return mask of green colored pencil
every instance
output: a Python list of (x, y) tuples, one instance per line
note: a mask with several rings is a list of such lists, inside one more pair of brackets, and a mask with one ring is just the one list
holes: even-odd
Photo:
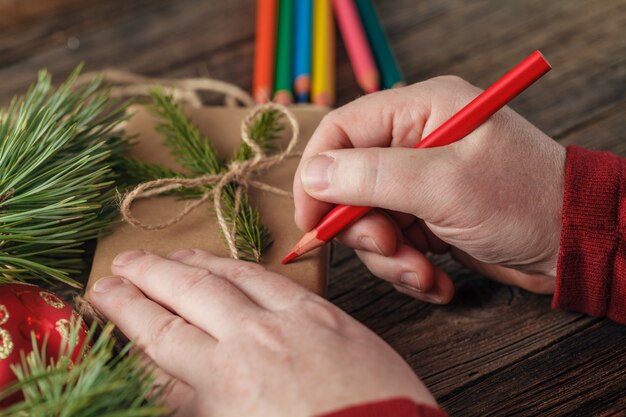
[(294, 0), (279, 0), (279, 6), (278, 29), (277, 40), (275, 86), (275, 90), (274, 98), (277, 103), (284, 104), (290, 104), (293, 100), (292, 88), (293, 80), (292, 75), (293, 55), (293, 32), (294, 10)]
[(391, 50), (386, 36), (371, 0), (355, 0), (364, 27), (371, 47), (373, 51), (381, 77), (382, 84), (384, 88), (390, 88), (406, 84), (404, 78), (400, 71), (396, 60)]

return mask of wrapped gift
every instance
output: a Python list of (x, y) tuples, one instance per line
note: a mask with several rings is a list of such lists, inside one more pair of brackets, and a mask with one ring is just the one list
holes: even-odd
[[(178, 249), (191, 248), (203, 249), (222, 256), (230, 255), (217, 220), (211, 198), (178, 222), (160, 230), (146, 230), (124, 222), (115, 227), (112, 234), (98, 240), (88, 286), (102, 277), (111, 275), (110, 265), (114, 257), (124, 250), (142, 249), (161, 255), (166, 255)], [(291, 198), (248, 187), (251, 205), (258, 209), (263, 223), (268, 227), (273, 239), (271, 246), (264, 251), (261, 263), (269, 269), (287, 276), (310, 290), (320, 294), (325, 292), (328, 263), (328, 247), (321, 248), (288, 265), (281, 264), (281, 260), (303, 234), (294, 224), (294, 204)], [(250, 112), (250, 108), (224, 107), (185, 107), (185, 113), (190, 119), (212, 143), (218, 153), (227, 160), (241, 144), (241, 122)], [(170, 148), (162, 145), (163, 137), (155, 129), (157, 121), (143, 106), (133, 106), (133, 114), (125, 129), (128, 134), (136, 136), (137, 145), (132, 148), (131, 156), (146, 161), (184, 172), (170, 153)], [(161, 195), (134, 201), (132, 208), (133, 216), (148, 224), (160, 223), (177, 216), (188, 201), (172, 195)], [(298, 122), (300, 133), (295, 152), (301, 152), (328, 109), (314, 106), (296, 106), (290, 109)], [(254, 179), (282, 190), (291, 191), (298, 158), (288, 158), (259, 174)], [(277, 145), (286, 147), (291, 132), (287, 127)]]

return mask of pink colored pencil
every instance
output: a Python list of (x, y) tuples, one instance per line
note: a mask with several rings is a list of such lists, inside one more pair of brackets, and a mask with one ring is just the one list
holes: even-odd
[(333, 0), (333, 3), (338, 23), (348, 54), (354, 72), (358, 83), (364, 91), (370, 93), (379, 90), (380, 86), (379, 74), (363, 27), (360, 19), (358, 11), (353, 0)]

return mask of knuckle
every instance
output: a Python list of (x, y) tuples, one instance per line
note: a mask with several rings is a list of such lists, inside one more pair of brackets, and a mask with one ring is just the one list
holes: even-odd
[(309, 319), (331, 330), (339, 331), (343, 329), (346, 322), (344, 313), (334, 306), (323, 300), (311, 297), (301, 302), (301, 307)]
[(180, 297), (195, 291), (204, 284), (207, 280), (211, 278), (211, 273), (207, 270), (199, 268), (189, 268), (180, 274), (177, 278), (176, 285), (173, 286), (174, 290), (173, 296), (176, 298)]
[(384, 184), (381, 184), (381, 161), (379, 149), (363, 149), (356, 153), (356, 157), (353, 163), (355, 169), (350, 168), (350, 172), (359, 172), (361, 175), (356, 175), (340, 174), (345, 178), (353, 178), (353, 183), (349, 186), (355, 194), (370, 199), (377, 197), (381, 192), (385, 192)]
[(158, 265), (162, 262), (162, 258), (156, 255), (152, 254), (147, 254), (140, 259), (136, 261), (134, 267), (136, 268), (137, 274), (141, 277), (148, 276), (146, 275), (150, 274), (154, 269), (156, 265), (158, 269)]
[(456, 75), (451, 74), (447, 74), (445, 75), (437, 76), (432, 79), (433, 81), (442, 83), (447, 84), (458, 85), (462, 85), (469, 84), (464, 79)]
[(266, 269), (261, 265), (249, 262), (240, 262), (242, 263), (234, 267), (229, 271), (228, 276), (231, 279), (236, 280), (249, 278), (253, 276), (256, 276), (264, 272)]
[(247, 336), (256, 342), (256, 344), (269, 350), (276, 354), (286, 355), (289, 351), (288, 339), (282, 327), (272, 320), (266, 317), (255, 317), (244, 320), (244, 330)]
[(149, 330), (149, 337), (147, 341), (146, 349), (154, 353), (158, 351), (157, 347), (165, 346), (170, 342), (176, 340), (176, 332), (182, 327), (186, 325), (185, 320), (178, 316), (169, 315), (164, 318), (155, 319)]
[(334, 124), (334, 122), (336, 118), (337, 111), (336, 109), (329, 112), (323, 116), (320, 122), (320, 126), (326, 126)]
[(110, 297), (112, 307), (123, 317), (129, 306), (144, 296), (131, 284), (127, 283), (121, 287), (125, 290), (115, 294), (115, 297)]

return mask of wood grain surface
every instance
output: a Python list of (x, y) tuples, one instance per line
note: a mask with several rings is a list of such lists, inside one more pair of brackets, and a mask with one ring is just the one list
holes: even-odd
[[(609, 321), (550, 309), (550, 298), (496, 284), (444, 258), (436, 261), (454, 276), (458, 294), (449, 306), (431, 306), (405, 297), (369, 273), (349, 249), (336, 246), (332, 265), (329, 294), (332, 301), (374, 330), (402, 354), (452, 416), (625, 416), (626, 408), (626, 329)], [(466, 2), (459, 0), (378, 0), (376, 4), (397, 57), (410, 83), (445, 74), (456, 74), (483, 88), (536, 48), (542, 50), (555, 69), (510, 105), (563, 145), (576, 144), (626, 155), (626, 28), (626, 1), (622, 0), (520, 0), (516, 1), (488, 0)], [(0, 105), (27, 88), (40, 68), (48, 68), (58, 81), (83, 60), (88, 71), (116, 67), (154, 76), (181, 77), (203, 75), (225, 80), (250, 90), (252, 76), (254, 8), (253, 0), (0, 0)], [(337, 77), (338, 105), (360, 96), (343, 47), (339, 42)]]

